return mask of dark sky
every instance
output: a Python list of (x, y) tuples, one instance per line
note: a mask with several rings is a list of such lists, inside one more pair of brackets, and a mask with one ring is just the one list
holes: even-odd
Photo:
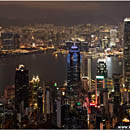
[(130, 17), (130, 3), (129, 1), (125, 2), (79, 2), (48, 2), (2, 2), (1, 0), (0, 5), (0, 25), (16, 25), (40, 23), (53, 23), (57, 25), (65, 25), (84, 24), (88, 23), (101, 24), (117, 24), (122, 21), (126, 17)]

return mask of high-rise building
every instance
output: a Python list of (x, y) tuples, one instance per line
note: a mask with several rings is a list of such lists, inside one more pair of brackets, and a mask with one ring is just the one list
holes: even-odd
[(88, 57), (88, 78), (89, 82), (88, 80), (89, 87), (89, 90), (91, 90), (91, 79), (92, 67), (92, 58), (90, 57)]
[(82, 57), (81, 72), (81, 76), (87, 76), (87, 56), (84, 54)]
[(108, 47), (110, 36), (110, 31), (108, 30), (100, 30), (100, 34), (101, 44), (102, 49), (104, 49)]
[(92, 69), (91, 65), (92, 67), (91, 61), (92, 63), (92, 58), (84, 55), (82, 57), (81, 72), (81, 75), (82, 77), (87, 76), (88, 77), (88, 81), (89, 89), (91, 89), (91, 67)]
[(112, 78), (113, 76), (114, 90), (114, 115), (115, 113), (118, 117), (119, 111), (121, 100), (120, 86), (120, 82), (121, 76), (120, 74), (113, 74)]
[(43, 88), (42, 87), (38, 87), (37, 92), (37, 102), (38, 108), (40, 111), (42, 115), (43, 111), (43, 106), (44, 108), (43, 100), (44, 96), (43, 98)]
[(88, 94), (89, 85), (88, 84), (88, 77), (84, 76), (83, 76), (81, 80), (82, 82), (82, 89), (85, 90), (85, 93)]
[(107, 78), (107, 69), (106, 60), (104, 59), (98, 59), (97, 64), (97, 75), (100, 76), (104, 76), (104, 78)]
[[(69, 53), (67, 57), (67, 87), (68, 85), (67, 89), (67, 93), (70, 98), (70, 94), (72, 98), (74, 95), (75, 98), (78, 94), (80, 92), (78, 91), (80, 87), (80, 61), (81, 57), (80, 55), (80, 51), (76, 45), (73, 45), (69, 51)], [(73, 101), (71, 98), (72, 103)]]
[(3, 122), (4, 119), (5, 121), (4, 117), (5, 119), (4, 109), (5, 107), (3, 103), (1, 101), (0, 103), (0, 128), (2, 128)]
[(104, 76), (96, 76), (96, 89), (95, 96), (96, 94), (95, 101), (96, 105), (99, 106), (97, 105), (102, 105), (103, 103), (103, 88), (105, 88), (105, 81)]
[(29, 78), (28, 71), (25, 67), (24, 65), (19, 65), (17, 69), (16, 67), (15, 80), (15, 108), (16, 108), (18, 113), (22, 113), (22, 115), (26, 107), (28, 107), (29, 103), (28, 105), (29, 101), (28, 103), (29, 93)]
[(97, 69), (96, 84), (96, 105), (101, 105), (106, 106), (107, 104), (107, 100), (108, 98), (106, 85), (107, 71), (106, 60), (104, 59), (98, 59), (97, 64)]
[(38, 102), (37, 95), (38, 97), (37, 93), (38, 87), (39, 89), (40, 81), (38, 74), (37, 76), (33, 76), (32, 80), (30, 82), (30, 104), (32, 105), (33, 109), (36, 109), (38, 106)]
[(130, 89), (130, 18), (125, 18), (124, 21), (124, 67), (123, 71), (124, 79), (125, 88), (127, 89), (126, 100), (127, 104), (128, 103), (130, 102), (130, 92), (128, 92)]
[(117, 36), (117, 30), (115, 29), (111, 29), (110, 32), (110, 47), (115, 46), (116, 46)]

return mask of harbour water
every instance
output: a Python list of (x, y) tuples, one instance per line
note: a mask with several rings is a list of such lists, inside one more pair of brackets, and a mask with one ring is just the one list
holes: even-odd
[[(58, 54), (58, 56), (56, 57), (50, 52), (46, 52), (48, 53), (41, 53), (26, 55), (17, 56), (13, 57), (3, 58), (0, 59), (0, 94), (3, 94), (4, 88), (8, 85), (12, 85), (14, 84), (15, 72), (16, 68), (19, 64), (23, 64), (28, 68), (29, 72), (29, 79), (31, 79), (33, 75), (39, 75), (41, 81), (41, 85), (42, 84), (44, 80), (46, 82), (54, 80), (55, 81), (60, 85), (62, 85), (66, 79), (67, 77), (67, 60), (66, 55)], [(119, 59), (116, 57), (109, 57), (105, 60), (107, 60), (108, 73), (108, 77), (110, 77), (111, 78), (113, 73), (122, 73), (122, 64), (118, 64), (121, 63), (121, 59)], [(96, 75), (96, 63), (97, 59), (93, 59), (92, 62), (92, 78), (94, 79)]]

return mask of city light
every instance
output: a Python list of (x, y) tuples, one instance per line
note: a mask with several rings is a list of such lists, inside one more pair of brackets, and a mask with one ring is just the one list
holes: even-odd
[(62, 92), (63, 97), (65, 94), (65, 92)]
[(96, 104), (94, 103), (90, 103), (90, 106), (96, 106)]
[(55, 81), (54, 86), (55, 87), (57, 87), (57, 83)]
[[(12, 4), (8, 3), (8, 6), (4, 3), (0, 3), (1, 17), (0, 23), (2, 27), (0, 27), (0, 85), (1, 89), (0, 94), (0, 129), (112, 129), (129, 128), (130, 120), (129, 118), (130, 114), (130, 62), (130, 17), (126, 16), (126, 12), (130, 12), (130, 2), (117, 2), (112, 6), (113, 2), (99, 3), (101, 10), (95, 9), (95, 4), (90, 2), (78, 3), (74, 2), (70, 3), (67, 7), (67, 3), (55, 3), (51, 2), (29, 3), (26, 7), (16, 2), (17, 8)], [(69, 12), (69, 16), (75, 16), (73, 17), (69, 17), (63, 13)], [(99, 18), (95, 17), (102, 12), (103, 14)], [(18, 8), (25, 11), (17, 12)], [(116, 14), (122, 12), (122, 17)], [(28, 9), (28, 14), (24, 13)], [(53, 15), (48, 15), (51, 11)], [(7, 8), (11, 11), (6, 12)], [(110, 17), (101, 17), (106, 15)], [(5, 8), (1, 8), (3, 4)], [(88, 8), (89, 4), (91, 9)], [(124, 21), (121, 19), (125, 18)], [(110, 18), (115, 20), (108, 19)]]
[(81, 102), (77, 102), (77, 106), (80, 106), (81, 104)]
[(96, 76), (96, 79), (104, 79), (104, 76)]
[(125, 118), (121, 121), (123, 122), (130, 123), (130, 120), (126, 118)]

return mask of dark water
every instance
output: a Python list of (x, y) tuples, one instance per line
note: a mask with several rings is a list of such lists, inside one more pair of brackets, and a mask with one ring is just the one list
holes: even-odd
[[(42, 53), (38, 54), (34, 54), (19, 56), (15, 57), (1, 58), (0, 61), (0, 94), (3, 94), (3, 91), (6, 86), (14, 84), (15, 71), (16, 67), (20, 64), (24, 64), (29, 70), (29, 78), (31, 79), (33, 75), (39, 75), (42, 84), (43, 81), (50, 81), (54, 80), (58, 82), (59, 85), (62, 85), (64, 81), (65, 81), (67, 77), (67, 73), (66, 71), (67, 69), (66, 56), (60, 55), (59, 54), (57, 58), (54, 56), (53, 56), (51, 52), (49, 52), (45, 54)], [(118, 59), (114, 57), (112, 58), (108, 57), (107, 59), (108, 71), (108, 76), (111, 77), (112, 75), (112, 73), (119, 72), (117, 73), (121, 73), (122, 69), (121, 69), (122, 67), (123, 66), (118, 64), (119, 60)], [(92, 76), (94, 79), (96, 72), (96, 59), (93, 59), (92, 66)]]

